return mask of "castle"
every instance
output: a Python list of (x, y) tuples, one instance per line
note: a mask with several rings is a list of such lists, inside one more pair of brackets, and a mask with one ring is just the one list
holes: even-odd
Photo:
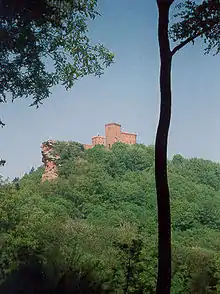
[(128, 144), (136, 144), (136, 139), (137, 135), (133, 133), (123, 132), (121, 130), (121, 125), (116, 123), (109, 123), (105, 125), (105, 136), (98, 136), (100, 135), (94, 136), (92, 138), (92, 143), (91, 145), (87, 144), (84, 144), (84, 148), (87, 149), (89, 149), (95, 146), (96, 145), (103, 145), (107, 148), (111, 148), (114, 143), (119, 142), (120, 142)]
[[(101, 136), (97, 135), (92, 137), (92, 144), (85, 144), (83, 145), (85, 149), (89, 149), (92, 148), (97, 145), (103, 145), (107, 148), (111, 148), (114, 143), (119, 142), (125, 143), (128, 144), (136, 144), (136, 139), (137, 135), (133, 133), (123, 132), (121, 130), (121, 125), (116, 123), (110, 123), (105, 125), (105, 136)], [(56, 156), (52, 155), (53, 151), (53, 145), (57, 142), (53, 140), (49, 140), (41, 145), (42, 152), (42, 162), (44, 163), (45, 169), (42, 179), (43, 182), (47, 180), (50, 181), (57, 178), (58, 176), (57, 166), (56, 165), (55, 160), (59, 158), (57, 154)]]

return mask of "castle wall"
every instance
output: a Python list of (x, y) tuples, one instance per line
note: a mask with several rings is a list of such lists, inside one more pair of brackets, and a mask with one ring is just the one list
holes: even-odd
[(93, 136), (92, 139), (92, 144), (93, 146), (98, 145), (105, 145), (105, 137), (103, 136)]
[(91, 144), (85, 144), (83, 145), (86, 150), (89, 149), (90, 149), (94, 146)]
[(121, 130), (121, 125), (114, 123), (109, 123), (111, 124), (106, 124), (105, 127), (106, 146), (107, 148), (112, 147), (113, 144), (117, 142), (120, 142)]
[(132, 133), (122, 132), (121, 133), (121, 141), (122, 143), (131, 144), (136, 144), (136, 139), (137, 135)]

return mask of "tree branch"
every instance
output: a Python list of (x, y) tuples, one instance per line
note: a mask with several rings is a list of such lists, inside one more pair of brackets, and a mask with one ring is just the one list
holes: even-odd
[(214, 23), (208, 27), (205, 28), (207, 29), (204, 29), (199, 32), (193, 36), (189, 37), (185, 40), (180, 43), (180, 44), (175, 47), (174, 48), (171, 52), (171, 56), (173, 56), (176, 52), (182, 48), (190, 42), (194, 40), (198, 37), (212, 29), (216, 24), (217, 23)]
[(0, 166), (4, 166), (5, 165), (6, 161), (2, 159), (0, 159)]
[(190, 42), (196, 39), (196, 38), (204, 33), (204, 31), (200, 32), (195, 35), (190, 37), (183, 41), (178, 45), (175, 47), (174, 48), (171, 52), (171, 56), (173, 56), (176, 52), (182, 48)]
[(5, 122), (4, 124), (3, 122), (0, 118), (0, 126), (3, 127), (5, 126)]

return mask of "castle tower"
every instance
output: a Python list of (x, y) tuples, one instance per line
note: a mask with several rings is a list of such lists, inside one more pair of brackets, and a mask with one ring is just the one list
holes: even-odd
[(105, 125), (105, 129), (106, 145), (107, 148), (111, 148), (114, 143), (119, 142), (120, 142), (121, 132), (121, 125), (116, 123), (110, 123)]
[(98, 136), (93, 136), (92, 139), (92, 146), (99, 145), (105, 145), (105, 138), (102, 136), (96, 135)]

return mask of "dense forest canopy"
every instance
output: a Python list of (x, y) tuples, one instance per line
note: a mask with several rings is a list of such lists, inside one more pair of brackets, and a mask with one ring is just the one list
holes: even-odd
[[(30, 273), (32, 268), (41, 275), (38, 284), (44, 294), (59, 287), (63, 277), (71, 276), (72, 288), (76, 283), (82, 289), (75, 293), (155, 293), (157, 270), (157, 229), (156, 198), (154, 172), (154, 146), (115, 144), (110, 151), (101, 146), (97, 146), (89, 150), (84, 150), (82, 144), (58, 142), (53, 150), (61, 155), (58, 161), (59, 179), (52, 182), (41, 183), (43, 166), (10, 183), (2, 182), (0, 186), (1, 199), (0, 204), (1, 226), (0, 247), (0, 293), (6, 292), (14, 276), (19, 275), (19, 283), (11, 283), (16, 287), (23, 287), (28, 291), (28, 284), (24, 277), (25, 268)], [(220, 173), (220, 164), (198, 158), (186, 159), (179, 155), (175, 155), (168, 165), (169, 181), (171, 192), (172, 232), (172, 293), (217, 293), (220, 286)]]

